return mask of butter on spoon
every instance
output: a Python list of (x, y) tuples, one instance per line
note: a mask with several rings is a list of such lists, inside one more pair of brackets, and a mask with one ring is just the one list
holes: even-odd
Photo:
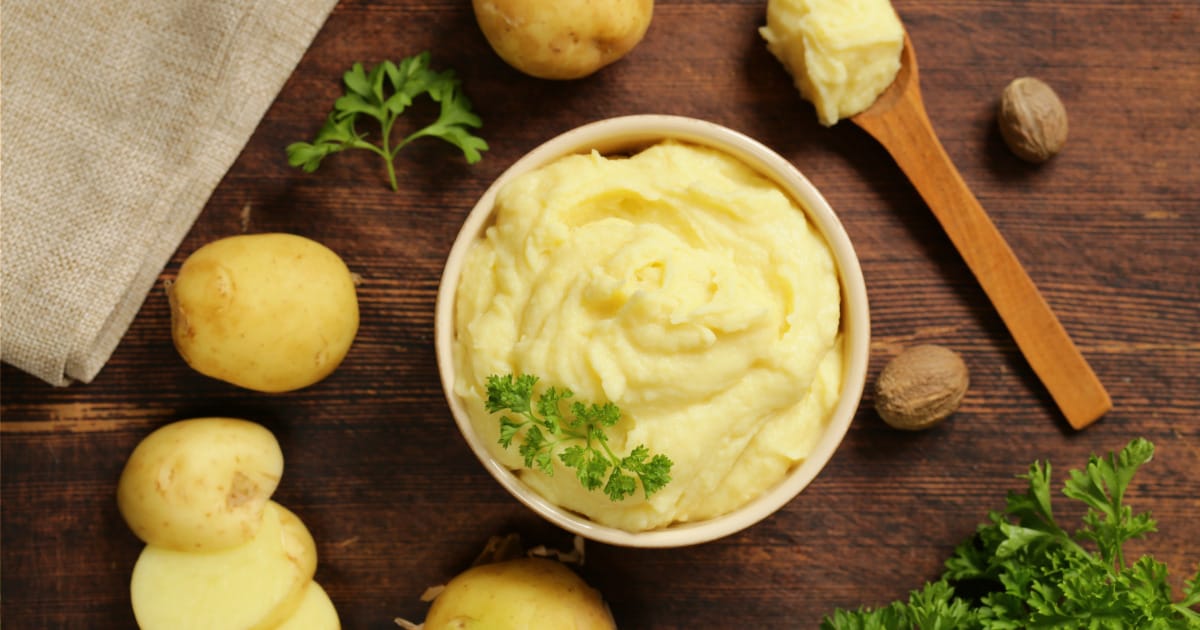
[(906, 34), (899, 72), (890, 87), (867, 109), (850, 119), (885, 147), (926, 202), (994, 306), (1029, 364), (1051, 395), (1071, 426), (1080, 430), (1100, 418), (1112, 408), (1111, 398), (990, 218), (965, 183), (934, 132), (923, 105), (918, 82), (918, 67), (911, 42)]
[(904, 29), (889, 0), (769, 0), (767, 7), (767, 25), (759, 30), (771, 53), (787, 68), (802, 96), (815, 106), (820, 124), (830, 126), (869, 107), (892, 82), (900, 68), (900, 57), (903, 46)]

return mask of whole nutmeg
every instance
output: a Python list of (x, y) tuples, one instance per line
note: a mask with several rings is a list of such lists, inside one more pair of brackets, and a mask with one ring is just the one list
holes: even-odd
[(1068, 136), (1068, 120), (1064, 105), (1051, 87), (1036, 78), (1024, 77), (1013, 80), (1003, 91), (998, 109), (998, 122), (1001, 133), (1007, 145), (1018, 157), (1033, 163), (1045, 162), (1058, 153), (1064, 146)]
[(967, 366), (958, 353), (939, 345), (925, 344), (906, 349), (887, 363), (877, 378), (875, 390), (875, 407), (882, 419), (892, 427), (905, 430), (923, 430), (938, 424), (957, 409), (968, 387), (969, 381)]

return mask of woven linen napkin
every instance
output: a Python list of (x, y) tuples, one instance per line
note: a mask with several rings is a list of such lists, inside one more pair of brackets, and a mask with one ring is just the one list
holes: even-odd
[(110, 357), (161, 272), (332, 10), (337, 0), (4, 0), (0, 20), (0, 245), (0, 359), (55, 385), (91, 381)]

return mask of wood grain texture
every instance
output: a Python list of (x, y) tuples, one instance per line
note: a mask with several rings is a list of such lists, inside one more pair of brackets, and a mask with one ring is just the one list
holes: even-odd
[[(287, 463), (277, 499), (306, 520), (320, 548), (318, 575), (349, 629), (386, 629), (394, 616), (422, 618), (421, 591), (463, 569), (490, 535), (517, 530), (531, 543), (566, 544), (569, 537), (530, 514), (486, 474), (457, 433), (440, 390), (433, 353), (433, 306), (440, 269), (461, 221), (491, 180), (526, 151), (563, 130), (600, 118), (631, 113), (669, 113), (707, 118), (758, 138), (798, 165), (836, 209), (858, 250), (871, 297), (873, 341), (869, 384), (889, 358), (911, 343), (936, 342), (963, 353), (973, 381), (959, 413), (932, 431), (909, 435), (891, 430), (875, 416), (869, 390), (841, 449), (809, 489), (771, 518), (742, 533), (698, 547), (649, 551), (590, 545), (584, 574), (608, 599), (623, 630), (715, 627), (812, 628), (834, 608), (886, 603), (938, 575), (944, 556), (1020, 483), (1014, 478), (1035, 459), (1051, 459), (1060, 480), (1067, 469), (1143, 435), (1159, 448), (1128, 496), (1135, 509), (1153, 511), (1161, 531), (1137, 546), (1171, 566), (1177, 588), (1200, 560), (1200, 161), (1200, 6), (1193, 2), (894, 0), (920, 55), (925, 107), (947, 152), (1113, 397), (1114, 411), (1081, 433), (1069, 428), (1019, 353), (1003, 324), (916, 191), (874, 139), (848, 123), (824, 129), (755, 33), (765, 14), (764, 2), (659, 1), (647, 37), (626, 59), (583, 81), (557, 83), (525, 78), (499, 61), (478, 31), (467, 3), (445, 0), (347, 0), (338, 6), (172, 260), (109, 364), (92, 384), (55, 390), (5, 365), (0, 374), (1, 624), (8, 630), (52, 628), (133, 628), (127, 583), (140, 546), (115, 511), (115, 484), (125, 458), (145, 433), (170, 420), (216, 413), (261, 421), (279, 437)], [(274, 396), (243, 391), (190, 372), (172, 348), (162, 286), (190, 251), (222, 235), (275, 230), (311, 236), (333, 247), (361, 277), (361, 332), (345, 363), (327, 380), (301, 392)], [(482, 118), (492, 150), (474, 167), (437, 142), (415, 143), (400, 154), (401, 191), (392, 194), (375, 155), (338, 154), (310, 176), (287, 167), (283, 146), (314, 134), (339, 90), (339, 77), (353, 62), (405, 56), (430, 49), (436, 67), (456, 69)], [(1062, 96), (1071, 119), (1071, 136), (1063, 153), (1039, 168), (1009, 155), (994, 126), (995, 103), (1008, 80), (1026, 74), (1041, 77)]]

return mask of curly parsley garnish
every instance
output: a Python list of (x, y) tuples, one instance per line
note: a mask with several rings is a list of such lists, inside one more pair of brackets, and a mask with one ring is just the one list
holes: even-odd
[[(461, 91), (460, 82), (453, 71), (437, 72), (430, 68), (430, 53), (424, 53), (403, 59), (399, 64), (385, 61), (367, 70), (358, 62), (343, 77), (347, 92), (334, 103), (334, 109), (312, 143), (298, 141), (286, 147), (289, 164), (309, 172), (315, 171), (326, 156), (348, 149), (357, 148), (371, 151), (384, 158), (392, 190), (398, 190), (394, 160), (400, 149), (421, 137), (438, 137), (460, 148), (470, 164), (477, 163), (488, 146), (483, 139), (472, 134), (469, 128), (480, 128), (482, 123)], [(440, 114), (435, 122), (410, 134), (393, 145), (391, 136), (394, 124), (416, 97), (426, 93), (440, 105)], [(355, 126), (360, 115), (369, 116), (379, 122), (382, 137), (378, 144), (369, 141)]]
[[(1121, 549), (1125, 542), (1155, 531), (1156, 522), (1146, 513), (1134, 514), (1123, 498), (1135, 471), (1153, 457), (1154, 446), (1145, 439), (1134, 439), (1116, 456), (1110, 453), (1107, 458), (1091, 457), (1085, 470), (1071, 470), (1062, 494), (1087, 505), (1080, 529), (1072, 533), (1057, 523), (1051, 509), (1051, 467), (1035, 462), (1022, 477), (1030, 483), (1025, 494), (1009, 493), (1005, 510), (991, 513), (975, 535), (957, 547), (941, 579), (911, 593), (909, 598), (878, 609), (838, 610), (822, 622), (822, 629), (837, 630), (951, 628), (955, 629), (1076, 628), (1118, 629), (1131, 628), (1200, 628), (1200, 572), (1186, 582), (1182, 601), (1173, 601), (1166, 566), (1147, 555), (1128, 565)], [(971, 595), (955, 596), (956, 586)]]
[[(670, 482), (671, 459), (661, 454), (652, 456), (644, 445), (638, 445), (627, 456), (619, 457), (610, 448), (605, 430), (617, 424), (621, 416), (618, 406), (610, 402), (589, 405), (579, 401), (569, 402), (574, 394), (570, 389), (549, 387), (535, 401), (533, 389), (539, 379), (534, 375), (491, 375), (486, 379), (487, 397), (485, 405), (489, 414), (508, 410), (519, 417), (500, 416), (500, 444), (506, 449), (519, 438), (518, 450), (526, 467), (539, 470), (549, 476), (554, 474), (553, 459), (556, 455), (561, 463), (574, 470), (581, 484), (590, 491), (601, 488), (612, 501), (619, 501), (635, 493), (639, 480), (646, 498)], [(568, 414), (562, 412), (569, 401)]]

